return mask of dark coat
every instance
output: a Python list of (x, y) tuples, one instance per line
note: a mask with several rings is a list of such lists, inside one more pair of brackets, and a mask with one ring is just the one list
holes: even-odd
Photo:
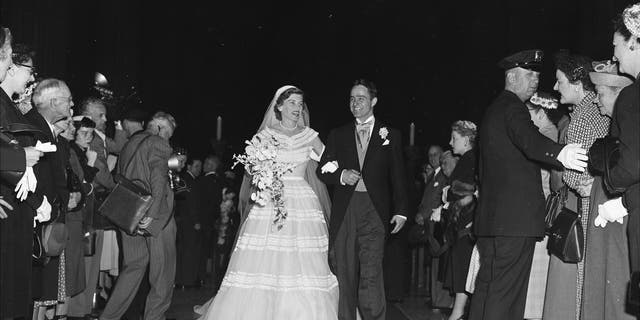
[(214, 224), (220, 216), (220, 205), (222, 201), (222, 193), (225, 181), (220, 175), (209, 172), (200, 177), (197, 181), (197, 196), (199, 199), (199, 221), (205, 230), (210, 231), (214, 229)]
[(610, 134), (619, 138), (619, 145), (620, 155), (619, 160), (615, 166), (609, 170), (608, 176), (605, 177), (613, 188), (623, 191), (623, 203), (629, 214), (629, 249), (632, 267), (632, 271), (640, 271), (640, 125), (640, 80), (636, 80), (635, 83), (623, 89), (616, 100)]
[[(343, 169), (354, 169), (359, 171), (366, 185), (368, 193), (385, 229), (389, 228), (390, 215), (401, 214), (410, 219), (408, 203), (408, 198), (403, 156), (401, 135), (398, 130), (387, 127), (389, 132), (387, 138), (390, 144), (382, 146), (384, 141), (379, 134), (379, 130), (386, 125), (376, 118), (365, 156), (363, 167), (360, 168), (357, 151), (355, 132), (355, 121), (338, 128), (332, 130), (329, 135), (324, 153), (317, 170), (318, 177), (326, 184), (334, 185), (329, 233), (331, 247), (343, 221), (346, 210), (356, 186), (344, 185), (340, 184), (340, 176)], [(322, 166), (331, 161), (338, 161), (339, 168), (333, 173), (321, 173)]]
[(480, 127), (479, 136), (479, 202), (474, 225), (476, 236), (501, 236), (540, 237), (544, 235), (545, 200), (540, 179), (540, 166), (535, 160), (555, 166), (562, 166), (556, 158), (563, 146), (552, 141), (541, 134), (531, 120), (525, 104), (514, 93), (504, 90), (493, 102), (486, 111)]
[(172, 149), (168, 141), (160, 137), (144, 132), (140, 132), (130, 137), (130, 138), (121, 151), (116, 171), (130, 180), (139, 180), (144, 182), (146, 189), (151, 191), (152, 199), (152, 204), (147, 212), (146, 216), (153, 219), (149, 227), (146, 229), (152, 236), (157, 237), (165, 227), (173, 216), (174, 196), (169, 184), (168, 175), (168, 160), (171, 154)]
[[(16, 181), (8, 181), (0, 177), (0, 196), (13, 207), (13, 210), (4, 209), (9, 217), (0, 220), (0, 319), (24, 317), (28, 318), (31, 313), (29, 306), (32, 300), (31, 283), (32, 279), (31, 256), (32, 248), (33, 218), (36, 209), (43, 200), (30, 192), (26, 201), (21, 202), (16, 199), (14, 190)], [(23, 148), (32, 144), (31, 136), (20, 136), (8, 134), (4, 136), (14, 143), (8, 143), (4, 140), (0, 141), (0, 170), (21, 172), (25, 170), (26, 162)], [(0, 87), (0, 125), (6, 129), (10, 124), (16, 123), (27, 124), (28, 122), (15, 106), (5, 92)]]

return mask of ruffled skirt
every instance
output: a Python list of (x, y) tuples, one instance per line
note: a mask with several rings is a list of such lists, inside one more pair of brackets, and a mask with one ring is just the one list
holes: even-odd
[(273, 226), (274, 206), (270, 203), (263, 207), (253, 206), (241, 230), (220, 289), (216, 295), (205, 304), (194, 308), (195, 312), (201, 315), (200, 319), (212, 320), (297, 319), (319, 320), (337, 319), (338, 299), (338, 285), (336, 277), (330, 271), (327, 260), (328, 244), (327, 226), (318, 198), (304, 179), (288, 177), (284, 181), (284, 195), (288, 216), (282, 229), (278, 230)]

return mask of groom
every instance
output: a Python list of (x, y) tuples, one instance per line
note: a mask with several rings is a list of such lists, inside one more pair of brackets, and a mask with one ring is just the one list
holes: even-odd
[(377, 102), (377, 90), (372, 82), (365, 80), (357, 80), (352, 87), (350, 97), (350, 109), (356, 120), (331, 131), (317, 173), (321, 180), (334, 186), (332, 212), (329, 229), (329, 255), (330, 265), (338, 277), (340, 295), (339, 306), (339, 320), (355, 320), (357, 307), (363, 320), (385, 319), (386, 306), (382, 264), (384, 245), (390, 222), (393, 226), (391, 233), (397, 233), (402, 227), (407, 219), (408, 202), (407, 197), (401, 138), (399, 131), (388, 127), (373, 115), (373, 109)]

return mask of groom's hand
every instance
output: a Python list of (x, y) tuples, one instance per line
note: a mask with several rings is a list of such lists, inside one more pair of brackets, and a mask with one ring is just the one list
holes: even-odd
[(399, 215), (394, 215), (391, 220), (391, 224), (396, 224), (391, 232), (391, 234), (393, 234), (397, 233), (401, 230), (405, 223), (407, 219), (405, 216)]
[(358, 171), (351, 169), (345, 169), (342, 171), (341, 178), (342, 182), (344, 182), (344, 183), (352, 186), (356, 184), (360, 179), (360, 174)]

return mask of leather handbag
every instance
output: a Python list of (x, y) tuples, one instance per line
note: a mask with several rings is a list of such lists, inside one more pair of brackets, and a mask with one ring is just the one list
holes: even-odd
[[(46, 256), (53, 257), (60, 255), (66, 247), (66, 243), (68, 238), (68, 231), (65, 223), (59, 221), (60, 217), (65, 214), (65, 211), (61, 210), (60, 205), (56, 200), (52, 205), (52, 210), (56, 210), (56, 217), (53, 221), (45, 223), (42, 228), (41, 234), (41, 242)], [(53, 211), (51, 216), (55, 215)]]
[(568, 190), (567, 186), (564, 186), (557, 191), (553, 191), (548, 195), (546, 199), (545, 210), (546, 213), (545, 218), (545, 229), (548, 234), (556, 218), (564, 208), (567, 200), (568, 194)]
[(576, 263), (581, 261), (583, 257), (584, 241), (584, 234), (581, 222), (581, 216), (577, 213), (567, 208), (563, 208), (555, 219), (552, 226), (549, 231), (548, 249), (553, 254), (566, 263)]
[(619, 146), (620, 142), (617, 137), (607, 136), (602, 138), (596, 139), (589, 150), (589, 163), (591, 171), (601, 174), (603, 177), (603, 182), (607, 190), (615, 194), (625, 192), (626, 189), (622, 188), (615, 188), (610, 181), (610, 169), (616, 165), (619, 160), (620, 156)]
[[(114, 177), (116, 185), (99, 208), (98, 211), (120, 229), (131, 235), (135, 235), (137, 232), (138, 224), (145, 216), (152, 203), (152, 198), (151, 194), (144, 186), (144, 182), (139, 180), (130, 180), (120, 174), (116, 174)], [(135, 153), (139, 150), (139, 146), (150, 136), (147, 136), (140, 141), (126, 166), (124, 168), (125, 173), (135, 156)]]

